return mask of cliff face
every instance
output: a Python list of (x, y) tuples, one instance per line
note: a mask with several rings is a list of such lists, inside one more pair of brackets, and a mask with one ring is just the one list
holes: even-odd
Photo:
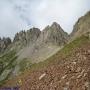
[(75, 38), (89, 32), (90, 34), (90, 10), (88, 13), (80, 18), (79, 19), (74, 26), (73, 31), (71, 34), (71, 37)]

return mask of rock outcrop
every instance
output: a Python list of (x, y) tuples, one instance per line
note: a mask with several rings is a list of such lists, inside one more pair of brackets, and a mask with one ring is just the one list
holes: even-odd
[[(4, 87), (7, 86), (9, 87), (14, 86), (20, 86), (20, 90), (90, 90), (90, 43), (89, 39), (85, 36), (83, 37), (81, 37), (80, 40), (76, 39), (76, 40), (69, 44), (61, 51), (56, 54), (47, 60), (50, 62), (44, 62), (33, 65), (33, 69), (27, 70), (22, 74), (20, 76), (13, 78), (15, 79), (8, 80), (4, 86)], [(67, 50), (68, 50), (68, 55), (65, 54)]]
[(41, 32), (38, 28), (31, 28), (31, 29), (26, 31), (22, 31), (16, 34), (14, 38), (13, 43), (15, 45), (12, 45), (16, 48), (20, 49), (28, 45), (28, 46), (33, 44), (34, 43), (35, 43)]
[(47, 44), (60, 45), (65, 45), (63, 44), (67, 43), (68, 39), (68, 34), (65, 32), (63, 30), (58, 23), (54, 22), (53, 23), (51, 26), (48, 26), (42, 31), (40, 36), (38, 40)]
[(11, 43), (11, 39), (9, 37), (7, 38), (3, 37), (5, 38), (0, 38), (0, 53), (5, 51), (7, 48)]
[(84, 16), (83, 16), (80, 18), (79, 19), (74, 26), (73, 32), (71, 34), (71, 39), (73, 37), (74, 38), (78, 37), (86, 33), (90, 33), (90, 11)]

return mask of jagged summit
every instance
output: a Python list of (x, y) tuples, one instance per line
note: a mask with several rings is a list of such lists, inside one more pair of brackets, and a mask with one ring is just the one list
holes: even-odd
[[(26, 31), (22, 31), (18, 33), (16, 33), (16, 34), (13, 41), (15, 49), (16, 48), (18, 47), (18, 49), (21, 48), (26, 47), (24, 46), (30, 45), (34, 43), (35, 43), (41, 32), (40, 29), (36, 28), (32, 28)], [(15, 46), (16, 46), (16, 47), (15, 48)]]
[(23, 42), (23, 39), (27, 40), (28, 43), (30, 41), (28, 40), (32, 38), (35, 39), (32, 37), (37, 36), (38, 37), (41, 31), (39, 30), (41, 29), (36, 28), (32, 28), (26, 31), (22, 31), (18, 33), (17, 32), (14, 38), (14, 42), (16, 42), (22, 40)]
[(71, 34), (72, 37), (75, 38), (82, 35), (83, 34), (88, 33), (86, 32), (90, 32), (90, 11), (85, 14), (85, 15), (78, 19), (78, 20), (74, 26), (73, 31)]
[(48, 26), (42, 31), (40, 37), (38, 38), (42, 40), (39, 41), (42, 41), (46, 43), (50, 43), (59, 45), (64, 44), (67, 42), (68, 38), (68, 34), (65, 32), (64, 31), (60, 26), (60, 25), (55, 22), (52, 22), (54, 23), (50, 26)]

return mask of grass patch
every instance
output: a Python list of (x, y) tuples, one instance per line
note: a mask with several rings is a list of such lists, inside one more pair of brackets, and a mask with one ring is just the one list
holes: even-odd
[(65, 46), (60, 52), (65, 55), (70, 55), (75, 48), (79, 47), (84, 44), (85, 44), (89, 41), (89, 37), (87, 36), (83, 36), (85, 35), (82, 36), (78, 38), (66, 45)]

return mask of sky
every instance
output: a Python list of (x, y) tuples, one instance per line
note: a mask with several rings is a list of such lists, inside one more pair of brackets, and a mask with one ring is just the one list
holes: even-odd
[(57, 22), (64, 30), (65, 31), (69, 33), (73, 30), (73, 26), (78, 19), (79, 17), (83, 16), (86, 12), (90, 10), (90, 0), (0, 0), (0, 36), (3, 37), (3, 36), (8, 37), (8, 36), (13, 38), (16, 32), (18, 32), (22, 30), (26, 30), (31, 28), (34, 27), (40, 28), (42, 31), (47, 25), (51, 25), (53, 22)]

